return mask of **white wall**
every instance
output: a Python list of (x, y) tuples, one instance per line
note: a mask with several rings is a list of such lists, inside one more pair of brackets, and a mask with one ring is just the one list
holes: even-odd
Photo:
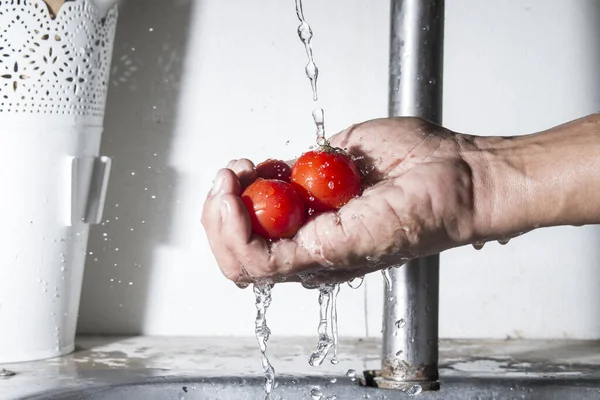
[[(309, 82), (303, 76), (305, 53), (297, 37), (293, 1), (188, 0), (146, 2), (130, 0), (122, 4), (102, 152), (115, 158), (104, 225), (92, 230), (80, 317), (80, 332), (188, 335), (252, 335), (254, 310), (252, 291), (241, 291), (222, 277), (211, 255), (200, 222), (201, 206), (215, 171), (232, 158), (293, 157), (314, 143)], [(475, 0), (447, 0), (444, 119), (449, 128), (476, 134), (520, 134), (542, 129), (600, 110), (600, 49), (598, 45), (600, 4), (597, 0), (509, 0), (490, 2)], [(600, 227), (546, 229), (514, 240), (508, 246), (488, 245), (480, 253), (466, 247), (442, 254), (440, 330), (443, 337), (600, 337)], [(315, 57), (320, 70), (320, 92), (330, 134), (355, 122), (386, 115), (389, 8), (389, 0), (305, 0), (305, 13), (314, 30)], [(316, 292), (288, 284), (276, 287), (269, 321), (275, 335), (315, 335), (318, 316)], [(360, 290), (342, 289), (339, 314), (341, 335), (379, 335), (383, 294), (380, 274), (373, 274)]]

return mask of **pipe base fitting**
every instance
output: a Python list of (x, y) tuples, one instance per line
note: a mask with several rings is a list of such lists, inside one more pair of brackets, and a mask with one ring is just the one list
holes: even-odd
[(400, 390), (409, 394), (417, 394), (426, 391), (436, 391), (440, 389), (440, 383), (436, 380), (431, 381), (415, 380), (403, 380), (391, 378), (383, 375), (381, 370), (367, 370), (363, 372), (364, 378), (361, 378), (360, 383), (362, 386), (386, 389)]

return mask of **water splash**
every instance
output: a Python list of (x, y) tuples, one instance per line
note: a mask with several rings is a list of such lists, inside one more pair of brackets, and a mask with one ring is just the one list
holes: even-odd
[(312, 353), (309, 359), (309, 365), (313, 366), (317, 365), (320, 366), (324, 360), (333, 344), (333, 340), (329, 333), (330, 326), (329, 321), (330, 313), (330, 305), (332, 302), (332, 295), (335, 285), (320, 285), (319, 290), (320, 322), (318, 328), (318, 342), (316, 351)]
[(253, 289), (255, 296), (255, 301), (257, 312), (255, 323), (255, 332), (261, 353), (261, 360), (265, 378), (265, 384), (264, 388), (266, 393), (265, 400), (271, 400), (271, 393), (275, 383), (275, 371), (268, 358), (267, 353), (267, 343), (271, 333), (268, 327), (266, 317), (266, 313), (271, 303), (271, 293), (272, 285), (267, 283), (262, 284), (254, 284)]
[(388, 291), (391, 291), (391, 285), (390, 268), (386, 268), (381, 270), (382, 275), (384, 279), (386, 287)]
[(314, 60), (311, 42), (313, 35), (312, 29), (305, 19), (303, 9), (302, 0), (295, 0), (296, 12), (300, 24), (298, 27), (297, 32), (300, 39), (304, 45), (308, 58), (308, 62), (305, 67), (305, 73), (311, 84), (313, 95), (313, 100), (318, 101), (317, 86), (317, 80), (319, 72)]
[(324, 112), (324, 111), (321, 107), (313, 110), (312, 115), (314, 122), (316, 126), (317, 145), (322, 146), (326, 145), (327, 141), (325, 137)]

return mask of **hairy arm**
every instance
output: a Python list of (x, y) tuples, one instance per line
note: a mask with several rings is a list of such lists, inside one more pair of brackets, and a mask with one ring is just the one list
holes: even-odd
[(538, 228), (565, 225), (600, 224), (600, 114), (594, 114), (539, 133), (513, 137), (465, 137), (463, 148), (465, 158), (472, 167), (475, 192), (475, 236), (480, 239), (508, 237)]

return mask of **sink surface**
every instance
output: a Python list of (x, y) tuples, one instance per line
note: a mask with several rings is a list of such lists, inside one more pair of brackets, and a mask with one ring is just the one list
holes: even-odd
[[(279, 377), (277, 386), (272, 393), (272, 400), (283, 399), (287, 400), (304, 399), (324, 400), (343, 399), (369, 399), (376, 400), (412, 398), (454, 400), (477, 399), (494, 399), (498, 400), (529, 399), (583, 400), (600, 398), (600, 383), (597, 379), (551, 378), (448, 378), (441, 380), (441, 391), (428, 393), (422, 392), (417, 396), (403, 392), (363, 387), (346, 377), (337, 379), (321, 377)], [(126, 383), (108, 384), (97, 384), (83, 389), (60, 391), (23, 398), (27, 400), (203, 400), (212, 399), (235, 400), (249, 400), (264, 399), (263, 379), (258, 377), (250, 378), (231, 377), (209, 378), (187, 376), (185, 377), (156, 377)]]
[[(48, 360), (0, 366), (15, 373), (0, 378), (0, 400), (194, 400), (216, 399), (265, 400), (258, 347), (255, 338), (198, 337), (194, 338), (160, 337), (79, 337), (77, 343), (77, 350), (70, 355)], [(440, 345), (440, 392), (421, 392), (417, 398), (453, 400), (556, 399), (600, 399), (600, 342), (569, 340), (539, 341), (517, 340), (441, 340)], [(381, 361), (381, 339), (340, 339), (339, 363), (334, 365), (327, 361), (318, 367), (308, 366), (308, 357), (316, 345), (315, 338), (274, 338), (269, 341), (268, 354), (276, 372), (276, 385), (271, 400), (296, 399), (319, 400), (370, 399), (377, 400), (415, 398), (411, 393), (361, 386), (358, 379), (353, 381), (346, 374), (352, 368), (359, 379), (364, 371), (379, 368)]]

